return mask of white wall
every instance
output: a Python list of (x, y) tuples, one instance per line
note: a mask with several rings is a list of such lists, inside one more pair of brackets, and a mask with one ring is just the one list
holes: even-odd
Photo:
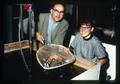
[(102, 43), (104, 47), (105, 47), (109, 57), (110, 61), (110, 65), (108, 69), (107, 70), (107, 74), (111, 76), (111, 79), (109, 80), (115, 80), (116, 76), (116, 46), (114, 45), (103, 43)]
[(96, 65), (84, 72), (73, 78), (70, 80), (99, 80), (100, 70), (101, 64), (98, 64)]

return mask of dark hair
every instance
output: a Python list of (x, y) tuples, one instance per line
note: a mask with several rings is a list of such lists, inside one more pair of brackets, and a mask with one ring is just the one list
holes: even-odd
[(65, 6), (65, 2), (62, 0), (55, 0), (51, 1), (51, 8), (52, 8), (57, 4), (63, 4), (61, 5)]
[(84, 24), (92, 26), (90, 27), (95, 27), (95, 23), (94, 20), (90, 19), (92, 18), (86, 18), (88, 19), (83, 19), (80, 21), (80, 25), (79, 26), (83, 25)]

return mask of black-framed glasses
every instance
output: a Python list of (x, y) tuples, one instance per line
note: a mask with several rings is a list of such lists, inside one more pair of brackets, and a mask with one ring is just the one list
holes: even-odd
[(82, 27), (82, 25), (80, 28), (88, 29), (91, 28), (90, 26), (86, 27)]
[(55, 13), (58, 13), (63, 14), (64, 12), (65, 11), (60, 11), (56, 9), (53, 9)]

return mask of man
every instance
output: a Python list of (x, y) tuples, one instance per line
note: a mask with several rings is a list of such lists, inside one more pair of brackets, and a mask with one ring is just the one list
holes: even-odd
[(64, 19), (63, 20), (64, 14), (64, 4), (60, 3), (55, 3), (51, 9), (50, 8), (50, 13), (43, 13), (42, 15), (42, 12), (39, 16), (38, 28), (38, 32), (36, 32), (36, 38), (40, 43), (44, 44), (44, 41), (46, 44), (50, 44), (50, 43), (63, 45), (63, 43), (64, 37), (67, 31), (69, 25), (67, 21)]
[[(32, 29), (32, 35), (35, 35), (37, 42), (41, 45), (48, 44), (52, 44), (50, 43), (55, 44), (63, 45), (63, 43), (64, 37), (66, 33), (69, 26), (68, 22), (63, 18), (64, 16), (64, 10), (65, 12), (64, 3), (62, 2), (55, 2), (50, 10), (50, 13), (40, 13), (39, 16), (38, 27), (36, 32), (34, 34), (33, 30), (34, 32), (35, 28)], [(24, 21), (24, 27), (26, 27), (27, 23), (28, 25), (27, 21)], [(34, 23), (33, 26), (34, 28), (35, 27)], [(26, 31), (28, 30), (23, 29)]]
[(91, 60), (95, 62), (97, 62), (101, 64), (102, 65), (106, 63), (106, 55), (107, 55), (104, 48), (98, 38), (93, 35), (94, 28), (93, 24), (91, 20), (83, 20), (80, 25), (80, 32), (76, 34), (75, 38), (71, 44), (70, 45), (70, 49), (72, 49), (75, 55), (81, 58)]

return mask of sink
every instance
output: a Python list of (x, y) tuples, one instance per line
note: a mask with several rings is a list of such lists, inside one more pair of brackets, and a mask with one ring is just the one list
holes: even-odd
[(38, 49), (36, 53), (36, 57), (38, 62), (45, 70), (49, 70), (65, 66), (66, 65), (70, 64), (74, 62), (75, 62), (75, 58), (73, 54), (69, 51), (69, 49), (61, 45), (53, 44), (46, 44), (48, 45), (44, 45)]

